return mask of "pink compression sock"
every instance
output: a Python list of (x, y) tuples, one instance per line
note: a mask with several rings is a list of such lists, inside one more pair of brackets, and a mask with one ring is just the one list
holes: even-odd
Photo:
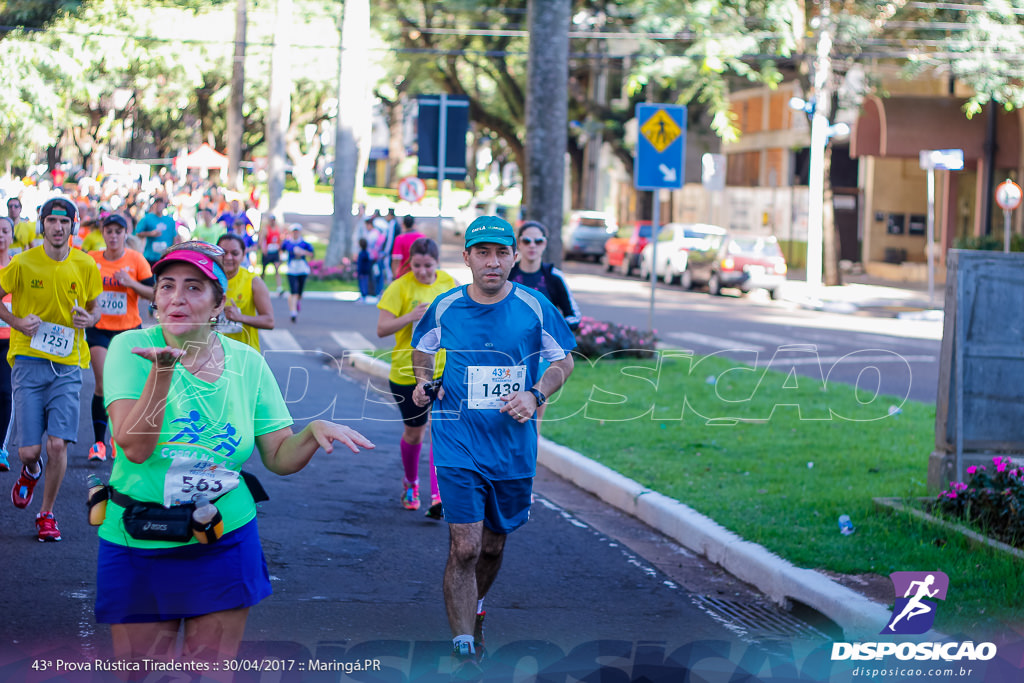
[(401, 457), (406, 481), (411, 484), (418, 482), (418, 475), (421, 444), (409, 444), (404, 439), (400, 439), (400, 447)]

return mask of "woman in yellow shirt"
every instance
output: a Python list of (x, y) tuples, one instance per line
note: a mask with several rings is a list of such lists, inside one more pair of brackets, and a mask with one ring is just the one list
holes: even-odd
[(228, 279), (228, 286), (222, 320), (218, 327), (219, 332), (259, 350), (258, 329), (274, 329), (275, 323), (269, 291), (264, 282), (252, 272), (241, 268), (246, 252), (246, 246), (242, 237), (234, 233), (226, 233), (218, 239), (217, 245), (225, 251), (222, 258), (225, 273)]
[[(416, 386), (416, 380), (412, 368), (412, 329), (436, 297), (458, 285), (450, 275), (439, 269), (439, 250), (437, 244), (429, 238), (420, 238), (410, 246), (410, 271), (392, 282), (382, 295), (378, 303), (380, 311), (377, 329), (378, 337), (396, 335), (396, 343), (391, 356), (389, 384), (405, 425), (400, 444), (400, 449), (404, 473), (401, 503), (407, 510), (419, 510), (419, 468), (421, 447), (430, 412), (430, 407), (417, 407), (412, 400), (412, 393)], [(429, 459), (431, 490), (431, 506), (426, 516), (439, 519), (441, 515), (440, 499), (431, 448)], [(439, 353), (435, 363), (435, 378), (440, 377), (444, 366), (443, 358)]]

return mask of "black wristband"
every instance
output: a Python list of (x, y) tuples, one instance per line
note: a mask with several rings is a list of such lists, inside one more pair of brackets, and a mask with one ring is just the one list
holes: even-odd
[(534, 396), (537, 402), (537, 407), (539, 407), (546, 402), (546, 397), (541, 391), (534, 387), (532, 387), (527, 390)]

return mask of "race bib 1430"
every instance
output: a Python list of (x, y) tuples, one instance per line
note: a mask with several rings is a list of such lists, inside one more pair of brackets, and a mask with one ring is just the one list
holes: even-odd
[(525, 386), (526, 366), (471, 366), (467, 367), (468, 375), (468, 409), (500, 409), (504, 403), (499, 398), (507, 394), (523, 390)]

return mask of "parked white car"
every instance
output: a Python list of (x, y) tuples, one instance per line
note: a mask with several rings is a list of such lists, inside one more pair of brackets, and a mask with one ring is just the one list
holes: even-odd
[[(726, 233), (725, 229), (715, 225), (688, 223), (670, 223), (663, 226), (659, 232), (657, 244), (657, 264), (654, 269), (658, 278), (662, 279), (668, 285), (681, 280), (684, 288), (689, 289), (693, 284), (690, 267), (691, 263), (713, 258)], [(648, 243), (641, 252), (640, 267), (642, 276), (649, 279), (651, 273), (654, 256), (653, 243)]]

